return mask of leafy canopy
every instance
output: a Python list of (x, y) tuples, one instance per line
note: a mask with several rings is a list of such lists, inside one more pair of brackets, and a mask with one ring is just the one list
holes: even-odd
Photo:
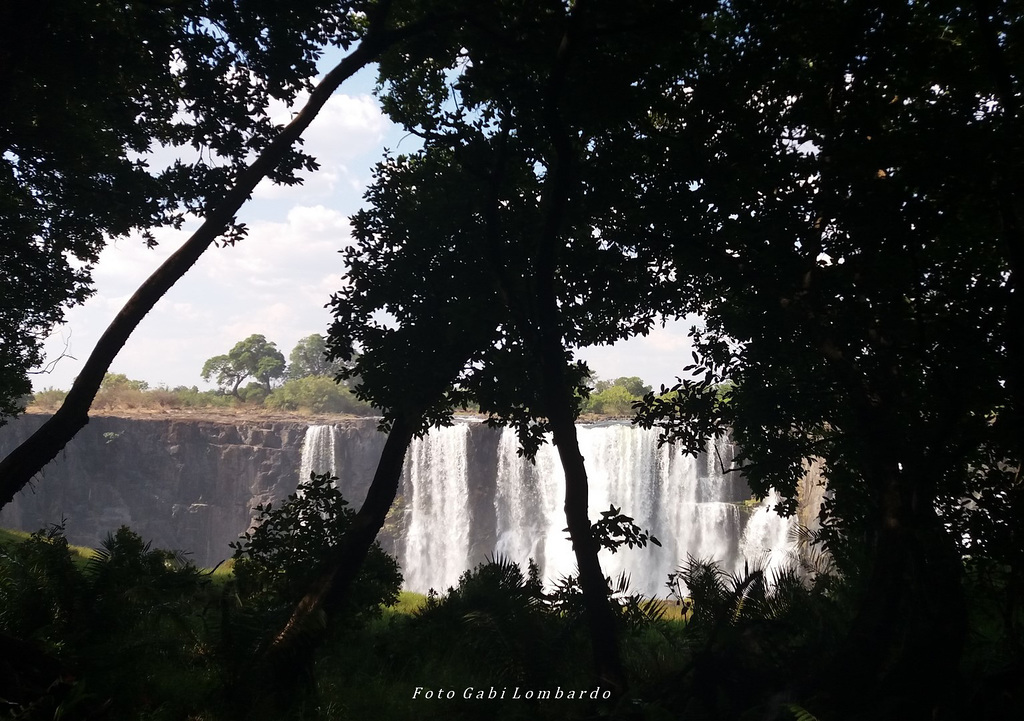
[(295, 380), (315, 376), (335, 377), (346, 367), (343, 363), (328, 358), (326, 340), (322, 334), (313, 334), (299, 340), (289, 355), (288, 364), (288, 379)]
[[(360, 351), (356, 366), (365, 399), (386, 410), (404, 402), (402, 379), (414, 377), (425, 364), (409, 348), (439, 354), (444, 346), (464, 346), (445, 411), (471, 399), (496, 423), (516, 424), (527, 453), (539, 444), (553, 401), (544, 395), (538, 348), (550, 336), (559, 348), (553, 352), (567, 387), (581, 387), (587, 370), (573, 361), (571, 349), (647, 332), (659, 312), (676, 313), (677, 304), (668, 305), (660, 270), (665, 262), (644, 251), (642, 192), (631, 184), (629, 165), (660, 163), (652, 152), (633, 153), (629, 143), (650, 106), (664, 101), (647, 91), (648, 75), (660, 75), (664, 54), (685, 54), (683, 41), (696, 26), (692, 15), (664, 2), (645, 6), (633, 23), (621, 24), (621, 15), (608, 5), (547, 3), (475, 3), (472, 22), (447, 27), (381, 58), (382, 104), (395, 120), (424, 139), (424, 150), (407, 156), (389, 156), (378, 167), (367, 195), (369, 207), (352, 220), (357, 243), (346, 251), (349, 284), (332, 298), (335, 319), (328, 342), (334, 356), (348, 358)], [(570, 32), (579, 40), (563, 67), (556, 60), (561, 39)], [(559, 146), (569, 137), (568, 160)]]
[(254, 334), (239, 342), (225, 355), (216, 356), (206, 360), (200, 377), (208, 381), (213, 378), (217, 384), (235, 396), (239, 398), (239, 388), (246, 379), (253, 378), (269, 393), (272, 389), (272, 384), (285, 375), (285, 361), (283, 355), (272, 342), (268, 342), (262, 334)]
[(263, 402), (266, 407), (281, 410), (304, 410), (316, 413), (344, 413), (360, 415), (371, 415), (375, 413), (371, 406), (357, 400), (350, 389), (325, 376), (312, 375), (285, 381), (280, 387), (273, 390)]
[[(688, 170), (690, 185), (683, 188), (667, 177), (650, 176), (650, 194), (664, 209), (655, 226), (666, 233), (689, 232), (690, 241), (673, 249), (682, 292), (699, 303), (705, 322), (694, 334), (697, 352), (676, 397), (649, 395), (644, 423), (663, 423), (668, 437), (691, 446), (710, 433), (731, 430), (743, 450), (747, 476), (758, 495), (775, 488), (794, 503), (807, 458), (823, 458), (834, 497), (828, 505), (833, 518), (846, 524), (876, 523), (885, 477), (900, 487), (904, 508), (929, 509), (935, 497), (946, 521), (977, 532), (950, 536), (979, 550), (1013, 513), (1012, 471), (1020, 462), (1022, 320), (1013, 226), (1022, 209), (1008, 200), (1009, 179), (1020, 174), (1019, 102), (999, 90), (1000, 67), (1019, 69), (1010, 46), (993, 48), (974, 11), (941, 3), (915, 3), (892, 8), (788, 3), (764, 23), (762, 6), (740, 1), (718, 11), (716, 42), (709, 46), (705, 64), (679, 100), (679, 119), (665, 121), (666, 163)], [(1009, 14), (998, 21), (1019, 32), (1020, 15)], [(961, 502), (967, 497), (984, 507), (978, 515)], [(1004, 519), (983, 529), (983, 517)], [(1009, 77), (1019, 94), (1019, 76)]]

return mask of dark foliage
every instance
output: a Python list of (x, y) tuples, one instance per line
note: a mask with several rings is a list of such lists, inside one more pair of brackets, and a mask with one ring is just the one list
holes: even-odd
[(21, 543), (0, 546), (0, 630), (11, 635), (36, 638), (46, 644), (56, 645), (69, 632), (72, 621), (76, 615), (85, 584), (75, 565), (61, 524), (32, 534), (27, 540)]
[[(3, 633), (25, 645), (24, 663), (9, 659), (12, 668), (4, 698), (11, 700), (8, 709), (17, 719), (90, 718), (101, 712), (121, 719), (161, 704), (164, 712), (185, 713), (209, 703), (206, 670), (208, 664), (196, 650), (201, 644), (203, 599), (207, 590), (202, 575), (179, 554), (153, 549), (125, 526), (109, 536), (89, 560), (81, 559), (68, 547), (61, 525), (32, 535), (25, 542), (3, 546), (0, 556), (0, 604)], [(194, 683), (185, 693), (168, 693), (184, 675)]]
[[(323, 570), (355, 514), (336, 486), (337, 479), (329, 474), (313, 474), (308, 480), (301, 483), (297, 491), (275, 507), (271, 504), (257, 506), (256, 525), (233, 544), (234, 571), (239, 594), (245, 601), (288, 610), (306, 593), (310, 584)], [(402, 578), (395, 560), (374, 543), (347, 602), (354, 613), (377, 615), (381, 605), (391, 605), (396, 601)]]
[(431, 593), (422, 609), (417, 612), (417, 625), (423, 642), (447, 644), (452, 654), (472, 653), (471, 663), (485, 669), (490, 678), (482, 678), (480, 683), (543, 683), (547, 674), (558, 632), (548, 615), (537, 567), (531, 563), (526, 576), (516, 562), (499, 557), (463, 574), (457, 585), (442, 596)]

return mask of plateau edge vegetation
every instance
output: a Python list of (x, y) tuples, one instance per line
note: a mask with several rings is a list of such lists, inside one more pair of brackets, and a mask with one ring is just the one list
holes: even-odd
[[(246, 411), (266, 410), (312, 414), (375, 416), (379, 413), (373, 406), (356, 398), (352, 390), (359, 378), (336, 379), (347, 364), (326, 358), (325, 338), (317, 333), (300, 340), (289, 356), (287, 365), (275, 344), (258, 333), (238, 342), (227, 354), (211, 358), (205, 363), (201, 377), (218, 385), (216, 390), (202, 391), (196, 386), (153, 386), (145, 380), (131, 379), (120, 373), (106, 373), (91, 406), (94, 412), (130, 412), (142, 409), (168, 411), (179, 409), (224, 408)], [(581, 390), (581, 419), (630, 418), (634, 407), (652, 389), (637, 376), (605, 380), (593, 378)], [(64, 390), (48, 388), (32, 394), (27, 409), (36, 412), (53, 412), (68, 395)], [(472, 403), (464, 410), (477, 411)]]

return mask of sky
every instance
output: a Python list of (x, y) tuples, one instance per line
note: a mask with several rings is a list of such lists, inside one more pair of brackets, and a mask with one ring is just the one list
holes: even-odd
[[(206, 359), (228, 352), (235, 343), (254, 333), (262, 334), (287, 356), (299, 340), (314, 333), (324, 334), (331, 319), (325, 306), (332, 292), (341, 287), (345, 271), (339, 251), (351, 242), (349, 216), (361, 206), (374, 163), (381, 158), (385, 147), (396, 152), (413, 152), (418, 141), (388, 121), (372, 93), (375, 73), (366, 69), (343, 85), (306, 131), (304, 148), (320, 161), (320, 171), (305, 175), (302, 186), (284, 187), (262, 182), (238, 216), (249, 228), (248, 236), (233, 247), (211, 247), (138, 327), (111, 366), (111, 371), (157, 385), (214, 387), (199, 377)], [(199, 226), (200, 219), (190, 219), (181, 230), (156, 230), (159, 246), (149, 250), (137, 235), (108, 243), (93, 271), (96, 293), (82, 305), (69, 310), (46, 344), (48, 370), (32, 374), (34, 389), (69, 388), (102, 332), (141, 282)], [(600, 378), (639, 376), (652, 386), (671, 385), (689, 359), (688, 322), (678, 321), (654, 328), (649, 335), (611, 346), (586, 349), (578, 354)], [(276, 122), (287, 123), (291, 112), (283, 104), (274, 113)], [(151, 162), (168, 161), (156, 154)]]

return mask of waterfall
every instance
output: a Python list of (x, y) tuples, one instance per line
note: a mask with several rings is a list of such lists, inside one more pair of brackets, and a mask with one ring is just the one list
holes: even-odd
[(415, 439), (408, 450), (404, 470), (404, 485), (410, 489), (408, 522), (402, 561), (402, 567), (406, 588), (425, 591), (430, 588), (442, 590), (455, 583), (462, 572), (468, 567), (470, 522), (467, 465), (469, 427), (466, 423), (433, 431), (427, 437)]
[[(556, 449), (549, 443), (540, 449), (534, 464), (517, 455), (518, 440), (511, 429), (493, 430), (478, 422), (462, 421), (414, 441), (408, 451), (401, 484), (403, 533), (395, 548), (408, 589), (424, 592), (430, 588), (442, 591), (457, 583), (460, 574), (490, 556), (503, 555), (524, 565), (532, 557), (548, 583), (575, 572), (576, 562), (565, 528), (563, 476)], [(657, 445), (657, 432), (615, 422), (578, 426), (579, 445), (586, 462), (590, 488), (589, 514), (593, 521), (612, 505), (658, 538), (663, 545), (601, 553), (602, 566), (609, 577), (628, 572), (633, 590), (664, 597), (666, 577), (689, 556), (718, 561), (727, 572), (739, 572), (745, 560), (774, 570), (787, 560), (792, 519), (783, 519), (771, 509), (779, 500), (772, 495), (751, 511), (746, 504), (750, 492), (734, 464), (735, 447), (725, 438), (715, 439), (698, 458), (684, 456), (672, 447)], [(335, 473), (347, 498), (358, 504), (365, 493), (366, 476), (381, 443), (340, 436), (338, 427), (310, 426), (302, 454), (302, 477), (307, 478), (310, 470)]]
[(789, 562), (789, 551), (793, 543), (791, 539), (794, 520), (780, 517), (773, 509), (781, 500), (776, 492), (772, 491), (755, 511), (746, 526), (741, 542), (741, 552), (744, 557), (756, 562), (769, 574), (782, 568)]
[(339, 475), (335, 453), (337, 429), (332, 426), (322, 425), (314, 425), (308, 427), (303, 444), (299, 477), (300, 481), (308, 481), (312, 472), (319, 475), (326, 474)]

